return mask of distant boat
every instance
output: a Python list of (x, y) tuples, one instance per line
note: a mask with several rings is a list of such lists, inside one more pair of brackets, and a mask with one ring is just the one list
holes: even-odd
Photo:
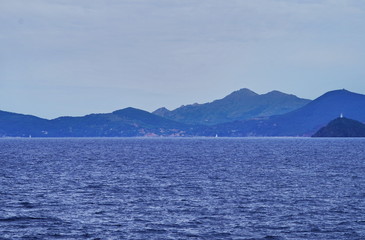
[(215, 136), (217, 139), (218, 135), (218, 134), (216, 134)]

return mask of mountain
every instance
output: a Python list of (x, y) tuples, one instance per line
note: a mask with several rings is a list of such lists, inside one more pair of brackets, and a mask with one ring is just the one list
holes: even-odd
[(322, 128), (313, 135), (313, 137), (365, 137), (365, 124), (362, 123), (358, 121), (342, 117), (340, 117), (335, 119), (328, 123), (328, 125)]
[(143, 136), (170, 136), (175, 135), (179, 136), (184, 134), (188, 128), (185, 124), (179, 123), (157, 116), (146, 111), (141, 110), (129, 107), (124, 109), (105, 114), (93, 114), (82, 117), (63, 117), (52, 120), (56, 127), (48, 133), (51, 135), (60, 136), (94, 137), (96, 136), (101, 137), (120, 137)]
[(280, 115), (272, 116), (266, 119), (233, 122), (215, 126), (212, 130), (220, 133), (220, 135), (233, 136), (310, 136), (333, 119), (339, 116), (342, 114), (347, 117), (353, 119), (363, 122), (365, 121), (365, 95), (354, 93), (343, 89), (328, 92), (304, 106), (298, 109), (288, 113)]
[(310, 100), (299, 98), (293, 95), (286, 94), (278, 91), (274, 91), (260, 95), (248, 89), (245, 88), (234, 92), (223, 98), (209, 103), (201, 104), (195, 104), (183, 106), (171, 111), (165, 108), (160, 108), (153, 112), (153, 114), (182, 123), (191, 124), (213, 125), (226, 122), (230, 122), (238, 120), (243, 120), (264, 117), (286, 113), (299, 108), (310, 102)]
[(0, 111), (0, 137), (8, 136), (13, 137), (27, 137), (33, 135), (37, 135), (42, 134), (43, 129), (48, 128), (51, 121), (48, 120), (29, 115), (20, 114), (2, 111)]
[[(212, 117), (210, 122), (226, 119), (232, 119), (246, 117), (251, 119), (211, 125), (191, 125), (175, 121), (141, 110), (133, 108), (127, 108), (110, 113), (98, 114), (92, 114), (81, 117), (62, 117), (51, 120), (44, 119), (33, 116), (0, 111), (0, 137), (26, 137), (30, 136), (39, 137), (123, 137), (146, 136), (216, 136), (228, 136), (232, 137), (245, 136), (311, 136), (329, 122), (342, 114), (347, 118), (353, 119), (365, 123), (365, 95), (355, 93), (344, 90), (337, 90), (329, 92), (293, 111), (278, 115), (263, 117), (277, 111), (283, 111), (287, 99), (298, 100), (295, 96), (281, 93), (276, 91), (261, 95), (255, 93), (247, 89), (243, 89), (229, 95), (223, 99), (206, 104), (186, 106), (186, 109), (194, 108), (201, 109), (203, 115)], [(192, 116), (199, 119), (199, 111), (194, 110)], [(171, 112), (165, 109), (159, 109), (160, 113)], [(213, 111), (215, 106), (220, 109), (217, 114)], [(248, 108), (241, 112), (236, 109), (243, 109), (242, 105)], [(225, 119), (222, 114), (226, 111), (228, 115)]]
[(145, 111), (133, 108), (127, 108), (110, 113), (102, 114), (92, 114), (81, 117), (62, 117), (51, 120), (42, 119), (37, 117), (5, 112), (0, 112), (0, 136), (23, 137), (27, 137), (30, 135), (36, 137), (121, 137), (144, 136), (184, 136), (190, 127), (184, 124), (175, 122), (155, 115)]

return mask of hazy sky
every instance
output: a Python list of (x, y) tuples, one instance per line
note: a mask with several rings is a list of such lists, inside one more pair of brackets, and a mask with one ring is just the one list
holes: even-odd
[(184, 104), (209, 102), (241, 88), (249, 88), (258, 93), (264, 93), (274, 89), (312, 99), (330, 90), (343, 88), (365, 94), (365, 1), (355, 0), (0, 0), (0, 110), (31, 114), (48, 118), (66, 115), (78, 116), (94, 112), (109, 112), (130, 106), (150, 111), (162, 106), (172, 109)]

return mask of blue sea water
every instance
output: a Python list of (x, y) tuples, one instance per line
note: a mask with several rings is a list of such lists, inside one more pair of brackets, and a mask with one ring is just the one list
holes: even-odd
[(365, 239), (365, 139), (258, 138), (232, 138), (194, 139), (184, 138), (172, 139), (166, 138), (146, 139), (130, 138), (126, 139), (0, 139), (0, 239), (139, 239), (143, 240), (158, 239), (216, 239), (255, 240), (313, 239), (318, 240)]

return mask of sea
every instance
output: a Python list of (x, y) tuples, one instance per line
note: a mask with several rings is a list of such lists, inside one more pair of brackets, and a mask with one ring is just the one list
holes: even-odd
[(40, 139), (13, 139), (1, 138), (0, 143), (0, 240), (32, 239), (91, 239), (95, 240), (114, 239), (152, 240), (177, 239), (203, 239), (210, 240), (221, 239), (244, 240), (294, 240), (307, 239), (320, 240), (365, 240), (365, 139), (336, 138), (138, 138)]

